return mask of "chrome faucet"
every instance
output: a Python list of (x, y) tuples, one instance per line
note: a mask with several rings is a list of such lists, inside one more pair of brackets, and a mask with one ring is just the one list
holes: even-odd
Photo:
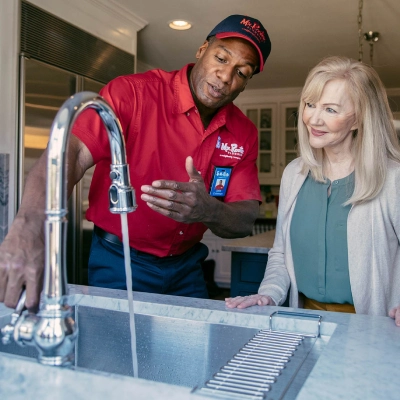
[(39, 351), (38, 361), (43, 364), (62, 366), (72, 364), (74, 357), (74, 346), (78, 334), (78, 330), (72, 317), (71, 307), (67, 304), (68, 292), (66, 269), (67, 210), (66, 169), (66, 149), (71, 128), (79, 114), (86, 109), (91, 108), (95, 110), (101, 118), (107, 131), (110, 145), (112, 162), (110, 176), (112, 182), (109, 191), (109, 208), (112, 213), (126, 213), (134, 211), (137, 207), (133, 188), (130, 183), (129, 170), (126, 161), (125, 143), (120, 124), (112, 109), (102, 97), (93, 92), (80, 92), (66, 100), (59, 110), (52, 124), (48, 146), (47, 163), (45, 241), (45, 255), (44, 284), (39, 311), (36, 315), (31, 313), (23, 312), (25, 299), (25, 291), (22, 295), (18, 305), (11, 318), (11, 322), (1, 330), (3, 335), (2, 340), (4, 344), (8, 343), (12, 340), (21, 345), (34, 345)]

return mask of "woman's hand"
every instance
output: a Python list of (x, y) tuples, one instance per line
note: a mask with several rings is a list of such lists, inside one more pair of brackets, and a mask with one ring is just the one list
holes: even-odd
[(389, 316), (395, 320), (395, 324), (398, 326), (400, 326), (400, 305), (394, 308), (389, 311)]
[[(262, 306), (271, 305), (276, 305), (270, 296), (255, 294), (254, 295), (244, 296), (245, 297), (239, 296), (232, 298), (226, 298), (225, 301), (227, 308), (236, 308), (241, 309), (256, 305)], [(400, 317), (400, 309), (399, 311), (399, 319)]]

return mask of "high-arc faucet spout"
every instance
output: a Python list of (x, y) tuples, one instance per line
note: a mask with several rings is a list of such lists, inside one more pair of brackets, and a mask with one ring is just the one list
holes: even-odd
[(45, 233), (45, 253), (44, 284), (39, 311), (37, 315), (25, 313), (18, 317), (22, 313), (21, 304), (13, 315), (11, 323), (2, 329), (3, 337), (3, 343), (8, 343), (12, 336), (15, 341), (22, 345), (35, 345), (39, 352), (39, 361), (44, 364), (55, 365), (67, 365), (71, 363), (74, 357), (74, 346), (78, 332), (72, 317), (71, 309), (67, 304), (68, 287), (67, 283), (66, 266), (67, 211), (67, 174), (66, 155), (69, 136), (72, 126), (81, 112), (89, 108), (94, 109), (103, 121), (108, 135), (111, 153), (111, 168), (110, 175), (111, 183), (109, 191), (109, 208), (112, 213), (126, 213), (134, 211), (137, 207), (133, 188), (130, 183), (129, 170), (126, 160), (125, 142), (120, 124), (112, 109), (102, 97), (93, 92), (79, 92), (65, 101), (59, 110), (52, 124), (47, 151), (46, 208)]
[(67, 220), (66, 159), (65, 155), (70, 131), (78, 115), (86, 109), (91, 108), (96, 111), (104, 123), (109, 139), (111, 154), (111, 166), (110, 177), (112, 181), (109, 191), (109, 208), (112, 213), (127, 213), (136, 210), (136, 203), (133, 189), (130, 184), (129, 172), (126, 160), (125, 143), (120, 124), (111, 108), (102, 97), (92, 92), (79, 92), (67, 100), (60, 109), (55, 118), (52, 127), (48, 147), (46, 201), (46, 221), (45, 225), (46, 251), (44, 289), (43, 295), (50, 301), (65, 296), (67, 283), (65, 275), (67, 269), (60, 266), (66, 264), (66, 226)]

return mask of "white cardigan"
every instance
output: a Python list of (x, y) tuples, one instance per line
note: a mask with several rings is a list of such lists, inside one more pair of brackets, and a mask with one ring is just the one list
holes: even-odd
[[(355, 308), (357, 313), (373, 315), (382, 315), (387, 316), (390, 309), (400, 304), (400, 197), (400, 163), (389, 161), (386, 181), (379, 195), (371, 201), (364, 204), (353, 206), (348, 216), (347, 227), (348, 258), (351, 289)], [(279, 205), (275, 239), (273, 247), (268, 254), (268, 260), (264, 278), (257, 293), (271, 296), (278, 306), (285, 301), (287, 290), (291, 287), (289, 303), (290, 307), (300, 307), (298, 292), (295, 276), (290, 239), (290, 225), (298, 193), (307, 175), (301, 173), (303, 163), (299, 157), (288, 165), (283, 173), (280, 190)]]

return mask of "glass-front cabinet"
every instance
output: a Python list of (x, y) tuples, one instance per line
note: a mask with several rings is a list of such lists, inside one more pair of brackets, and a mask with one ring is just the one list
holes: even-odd
[(298, 102), (243, 104), (241, 108), (245, 114), (257, 127), (259, 138), (259, 154), (257, 163), (259, 171), (259, 180), (261, 185), (279, 185), (283, 171), (287, 164), (297, 157), (297, 146), (298, 142), (297, 129), (297, 118)]
[(277, 174), (276, 161), (277, 146), (276, 139), (277, 138), (276, 131), (276, 104), (264, 104), (262, 105), (247, 105), (243, 107), (244, 111), (247, 116), (257, 127), (259, 139), (259, 147), (258, 166), (260, 183), (262, 184), (272, 179), (275, 179)]
[(298, 135), (297, 131), (298, 111), (298, 103), (282, 103), (280, 106), (280, 114), (282, 118), (281, 123), (281, 132), (285, 134), (282, 137), (280, 148), (280, 159), (279, 163), (280, 171), (280, 176), (281, 176), (285, 167), (293, 160), (297, 157)]

